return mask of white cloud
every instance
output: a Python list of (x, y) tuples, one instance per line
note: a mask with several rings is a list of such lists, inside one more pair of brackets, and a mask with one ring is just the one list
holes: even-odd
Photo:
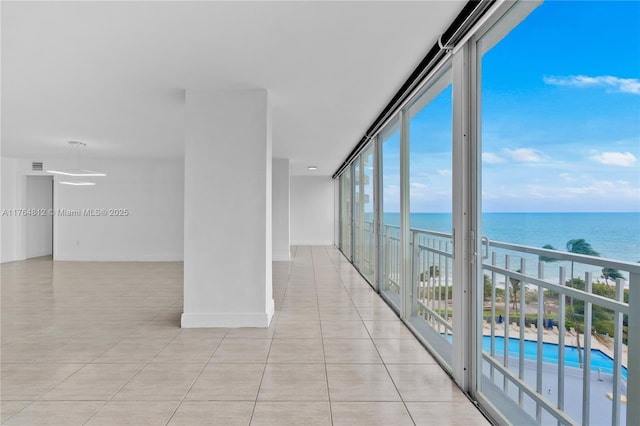
[(498, 155), (494, 153), (488, 152), (484, 152), (486, 153), (482, 153), (482, 161), (489, 164), (495, 164), (504, 163), (505, 161), (503, 158)]
[(383, 191), (386, 197), (387, 195), (388, 197), (389, 198), (396, 198), (396, 196), (399, 196), (400, 192), (400, 186), (391, 184), (383, 187)]
[(542, 185), (525, 185), (526, 190), (521, 193), (525, 196), (551, 200), (572, 199), (580, 199), (595, 202), (601, 198), (614, 199), (618, 202), (637, 205), (637, 200), (640, 193), (640, 188), (634, 187), (626, 183), (607, 181), (609, 180), (594, 180), (579, 186), (564, 186)]
[(633, 153), (629, 152), (603, 152), (598, 154), (595, 154), (589, 157), (590, 159), (605, 165), (610, 165), (622, 167), (631, 167), (635, 165), (637, 161), (637, 159)]
[(539, 152), (533, 149), (529, 148), (522, 148), (513, 150), (505, 148), (503, 150), (512, 160), (522, 162), (537, 162), (543, 160)]
[(575, 182), (578, 180), (572, 176), (568, 173), (562, 173), (558, 176), (561, 178), (565, 181), (568, 182)]
[(595, 86), (606, 87), (615, 92), (636, 94), (640, 94), (640, 80), (633, 78), (621, 78), (613, 76), (597, 76), (593, 77), (581, 75), (574, 75), (570, 76), (546, 76), (542, 78), (546, 84), (560, 86), (583, 87), (593, 87)]
[(452, 171), (448, 169), (438, 169), (437, 172), (438, 175), (443, 176), (450, 176), (452, 173)]

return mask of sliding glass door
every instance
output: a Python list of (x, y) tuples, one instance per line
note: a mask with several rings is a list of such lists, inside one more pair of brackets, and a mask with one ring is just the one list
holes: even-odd
[(448, 63), (444, 68), (416, 97), (405, 110), (408, 122), (409, 168), (410, 237), (412, 270), (411, 279), (411, 322), (421, 333), (446, 364), (451, 365), (451, 343), (456, 337), (453, 332), (453, 277), (452, 166), (452, 132), (453, 92), (451, 68)]
[(380, 244), (382, 265), (381, 266), (381, 277), (380, 290), (382, 294), (396, 309), (400, 309), (400, 295), (401, 291), (400, 274), (400, 184), (400, 119), (395, 119), (381, 132), (379, 139), (382, 154), (381, 163), (381, 221)]
[(354, 163), (354, 219), (355, 253), (354, 264), (366, 279), (373, 285), (375, 276), (375, 267), (376, 257), (374, 235), (374, 196), (375, 146), (372, 142), (366, 149), (365, 148)]
[(501, 424), (631, 424), (640, 417), (640, 363), (640, 323), (638, 287), (640, 280), (640, 217), (638, 199), (640, 184), (640, 88), (640, 40), (630, 28), (637, 28), (640, 7), (637, 2), (519, 2), (496, 2), (476, 28), (454, 47), (443, 49), (441, 62), (433, 65), (421, 87), (416, 87), (373, 137), (375, 144), (366, 148), (340, 175), (341, 250), (358, 268), (464, 390)]
[(631, 340), (640, 338), (624, 332), (624, 312), (632, 306), (624, 302), (630, 278), (637, 271), (640, 248), (640, 217), (638, 213), (640, 115), (639, 88), (640, 44), (636, 31), (629, 37), (631, 27), (637, 28), (640, 9), (636, 2), (546, 2), (531, 13), (531, 4), (514, 5), (477, 40), (479, 150), (478, 227), (483, 235), (478, 248), (477, 290), (482, 299), (478, 304), (478, 395), (492, 403), (509, 422), (548, 424), (636, 424), (637, 418), (627, 421), (627, 410), (636, 406), (626, 404), (633, 380), (627, 369), (629, 360), (623, 355)]
[(352, 205), (351, 170), (349, 166), (340, 176), (340, 248), (346, 257), (351, 260), (351, 241)]

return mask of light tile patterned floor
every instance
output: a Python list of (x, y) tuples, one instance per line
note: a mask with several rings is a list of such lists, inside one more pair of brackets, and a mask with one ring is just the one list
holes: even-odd
[(13, 425), (249, 425), (459, 425), (489, 424), (335, 247), (295, 247), (292, 262), (273, 262), (276, 314), (270, 329), (179, 329), (179, 320), (182, 309), (182, 263), (143, 263), (53, 262), (45, 258), (1, 265), (2, 326), (0, 411), (2, 424)]

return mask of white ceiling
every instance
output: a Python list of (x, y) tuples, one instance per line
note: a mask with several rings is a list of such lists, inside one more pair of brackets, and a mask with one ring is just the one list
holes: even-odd
[[(268, 88), (272, 105), (274, 157), (290, 158), (293, 175), (310, 174), (331, 175), (361, 138), (363, 133), (464, 5), (465, 1), (373, 2), (2, 2), (2, 156), (37, 158), (66, 156), (69, 139), (88, 143), (87, 157), (130, 158), (180, 158), (184, 151), (184, 89)], [(307, 165), (318, 165), (318, 172), (307, 172)]]

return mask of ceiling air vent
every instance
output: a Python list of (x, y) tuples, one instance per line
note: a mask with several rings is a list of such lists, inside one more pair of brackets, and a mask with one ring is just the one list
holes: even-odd
[(36, 161), (32, 162), (32, 171), (43, 171), (43, 162), (34, 162)]

